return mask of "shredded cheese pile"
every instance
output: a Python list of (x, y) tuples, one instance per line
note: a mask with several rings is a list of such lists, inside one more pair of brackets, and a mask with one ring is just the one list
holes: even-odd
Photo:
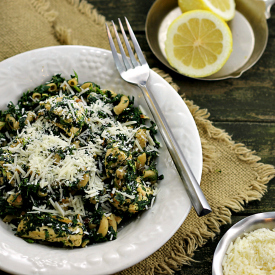
[(223, 274), (226, 275), (266, 275), (275, 275), (275, 229), (271, 230), (264, 228), (245, 234), (243, 238), (238, 237), (235, 242), (230, 244), (225, 257), (222, 264), (223, 268)]
[[(20, 142), (16, 144), (12, 141), (8, 146), (2, 148), (8, 150), (14, 159), (14, 163), (5, 163), (4, 165), (13, 175), (10, 181), (14, 180), (16, 186), (20, 186), (21, 180), (19, 175), (24, 178), (31, 177), (28, 184), (36, 186), (38, 183), (41, 188), (47, 188), (49, 193), (54, 194), (53, 189), (58, 185), (60, 189), (60, 200), (63, 200), (63, 190), (64, 186), (70, 187), (71, 182), (83, 179), (84, 174), (89, 173), (89, 181), (85, 193), (85, 198), (91, 198), (98, 195), (104, 188), (104, 183), (99, 176), (102, 164), (99, 162), (99, 171), (94, 156), (101, 156), (104, 152), (103, 144), (105, 139), (110, 139), (117, 140), (117, 145), (127, 151), (131, 150), (133, 145), (128, 143), (134, 138), (140, 127), (135, 128), (127, 127), (137, 122), (131, 121), (123, 123), (115, 120), (111, 112), (113, 105), (104, 103), (97, 94), (94, 94), (98, 99), (95, 103), (88, 105), (81, 102), (77, 103), (73, 100), (70, 101), (74, 103), (74, 109), (84, 109), (89, 115), (84, 119), (93, 132), (102, 132), (91, 142), (85, 142), (84, 137), (90, 134), (88, 129), (75, 138), (86, 146), (78, 148), (72, 143), (72, 137), (66, 137), (61, 132), (59, 136), (52, 134), (53, 124), (42, 116), (40, 117), (32, 124), (28, 123), (17, 137)], [(37, 211), (68, 216), (79, 214), (85, 215), (85, 210), (80, 197), (75, 200), (79, 203), (73, 203), (73, 197), (68, 201), (68, 205), (75, 210), (63, 211), (57, 201), (52, 201), (51, 204), (55, 210), (48, 209), (43, 205), (33, 206), (32, 213)], [(61, 97), (51, 97), (45, 101), (61, 115), (66, 118), (70, 118), (75, 115), (73, 110), (70, 114), (68, 108), (62, 109), (60, 107), (56, 108), (56, 104), (61, 100), (65, 102), (69, 101), (61, 95)], [(154, 146), (155, 144), (147, 129), (146, 136), (148, 140), (147, 151), (159, 151)], [(57, 164), (52, 151), (62, 150), (65, 154), (65, 159), (60, 159)], [(108, 216), (110, 209), (103, 203), (110, 198), (110, 194), (105, 194), (99, 199)], [(116, 136), (120, 134), (126, 135), (127, 141), (122, 143)], [(97, 117), (99, 110), (110, 116), (103, 118)], [(129, 197), (127, 193), (114, 190), (119, 193), (126, 197)], [(29, 168), (26, 171), (22, 168), (25, 164)], [(137, 139), (135, 144), (140, 147)], [(14, 194), (11, 190), (7, 195)], [(103, 133), (100, 128), (104, 126)], [(130, 196), (132, 200), (135, 196)]]
[(99, 86), (92, 82), (78, 83), (77, 73), (68, 82), (57, 73), (50, 81), (24, 93), (16, 105), (10, 102), (6, 111), (0, 113), (0, 217), (17, 229), (17, 235), (30, 242), (43, 240), (59, 243), (66, 246), (85, 246), (89, 243), (94, 243), (116, 239), (117, 226), (121, 221), (153, 206), (157, 192), (158, 180), (163, 179), (163, 175), (159, 175), (156, 167), (160, 144), (156, 137), (157, 129), (155, 123), (142, 113), (141, 109), (134, 106), (134, 99), (108, 90), (101, 90)]

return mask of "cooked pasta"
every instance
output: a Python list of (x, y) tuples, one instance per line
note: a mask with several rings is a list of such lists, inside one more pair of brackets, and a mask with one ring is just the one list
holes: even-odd
[(141, 112), (140, 108), (134, 106), (134, 98), (107, 90), (103, 90), (96, 84), (90, 81), (80, 84), (76, 72), (68, 81), (59, 74), (54, 75), (50, 81), (24, 93), (17, 104), (10, 102), (7, 110), (0, 113), (0, 215), (4, 222), (10, 223), (16, 235), (30, 242), (54, 243), (72, 247), (83, 247), (89, 244), (114, 240), (117, 236), (117, 229), (120, 222), (152, 206), (157, 192), (157, 182), (164, 177), (158, 174), (156, 167), (156, 160), (160, 143), (155, 139), (156, 125)]

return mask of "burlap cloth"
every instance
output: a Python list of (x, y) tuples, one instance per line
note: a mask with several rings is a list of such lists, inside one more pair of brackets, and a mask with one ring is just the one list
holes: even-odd
[[(208, 119), (209, 115), (206, 110), (202, 110), (190, 101), (185, 100), (194, 118), (200, 133), (203, 151), (203, 170), (201, 186), (214, 212), (202, 218), (197, 217), (193, 209), (180, 228), (168, 242), (151, 256), (134, 266), (119, 273), (124, 275), (143, 274), (170, 274), (181, 265), (190, 263), (195, 249), (205, 244), (208, 239), (214, 237), (219, 231), (219, 227), (231, 221), (231, 210), (238, 211), (242, 210), (245, 202), (260, 199), (266, 190), (266, 184), (275, 174), (274, 166), (259, 163), (260, 158), (242, 144), (235, 144), (226, 132), (213, 126)], [(0, 61), (20, 53), (37, 48), (63, 44), (76, 44), (109, 49), (105, 28), (105, 18), (97, 13), (93, 6), (83, 1), (75, 0), (0, 0)], [(170, 83), (177, 91), (178, 89), (169, 76), (162, 71), (154, 68), (154, 70)]]

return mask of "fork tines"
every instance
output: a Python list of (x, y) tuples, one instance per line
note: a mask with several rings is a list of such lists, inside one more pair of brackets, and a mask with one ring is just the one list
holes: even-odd
[(126, 17), (125, 18), (126, 24), (133, 44), (140, 63), (140, 64), (138, 62), (135, 57), (122, 24), (121, 20), (119, 18), (118, 20), (122, 34), (131, 62), (129, 62), (127, 57), (126, 56), (123, 46), (115, 25), (113, 21), (112, 22), (116, 38), (122, 58), (124, 65), (120, 62), (113, 39), (112, 38), (110, 30), (107, 24), (106, 25), (108, 38), (115, 63), (117, 68), (120, 73), (124, 72), (126, 67), (126, 70), (137, 67), (141, 64), (142, 65), (147, 65), (147, 63), (145, 59), (132, 29)]

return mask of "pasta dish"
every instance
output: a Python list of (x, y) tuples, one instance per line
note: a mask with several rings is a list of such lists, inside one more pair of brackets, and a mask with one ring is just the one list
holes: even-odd
[(157, 183), (164, 177), (158, 174), (156, 163), (160, 145), (156, 138), (157, 127), (146, 115), (141, 106), (134, 106), (134, 98), (109, 90), (105, 90), (93, 82), (78, 83), (78, 76), (75, 72), (68, 81), (59, 74), (53, 76), (50, 81), (24, 93), (16, 104), (9, 102), (7, 111), (0, 111), (0, 214), (3, 221), (10, 224), (16, 235), (31, 243), (35, 242), (73, 247), (84, 247), (89, 244), (115, 240), (119, 223), (139, 214), (153, 205), (157, 192)]

